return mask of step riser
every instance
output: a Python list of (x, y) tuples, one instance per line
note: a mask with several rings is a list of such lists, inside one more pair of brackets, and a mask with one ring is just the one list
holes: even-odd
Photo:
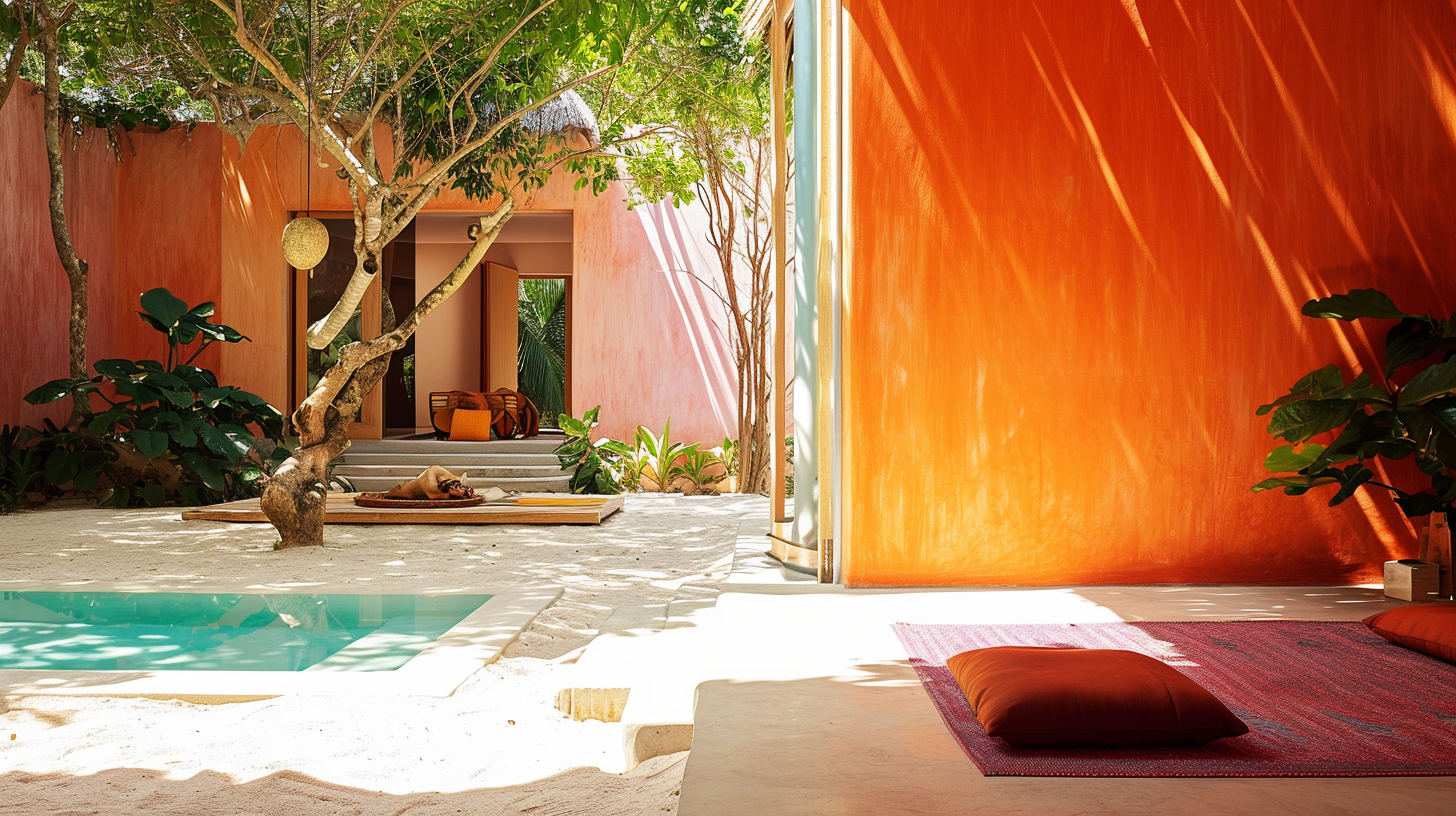
[(384, 453), (357, 453), (351, 450), (335, 460), (339, 464), (385, 466), (413, 466), (427, 458), (429, 462), (449, 468), (453, 465), (475, 467), (526, 466), (543, 466), (554, 465), (559, 461), (554, 454), (534, 453), (515, 454), (467, 453), (406, 454)]
[[(457, 474), (468, 474), (472, 480), (484, 478), (551, 478), (565, 473), (560, 467), (555, 465), (542, 467), (474, 467), (466, 465), (446, 469)], [(420, 475), (430, 465), (404, 466), (362, 466), (350, 464), (341, 464), (334, 467), (333, 474), (351, 478), (362, 477), (405, 479), (412, 479)]]
[(551, 453), (561, 444), (561, 439), (530, 439), (526, 440), (498, 440), (475, 442), (440, 440), (356, 440), (351, 443), (348, 453), (393, 454), (452, 454), (475, 453), (506, 454), (528, 454)]
[[(473, 488), (480, 490), (490, 487), (497, 487), (509, 491), (534, 492), (569, 492), (569, 479), (565, 477), (558, 479), (478, 479), (473, 476), (468, 481)], [(402, 480), (390, 478), (366, 477), (349, 477), (350, 482), (356, 490), (369, 492), (390, 490)]]

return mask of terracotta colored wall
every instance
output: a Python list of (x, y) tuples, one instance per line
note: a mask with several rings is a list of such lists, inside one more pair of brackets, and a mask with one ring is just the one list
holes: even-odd
[[(67, 160), (88, 195), (72, 197), (78, 244), (93, 258), (92, 358), (159, 355), (156, 336), (135, 317), (137, 295), (151, 287), (164, 285), (190, 302), (217, 301), (218, 317), (254, 340), (236, 348), (211, 350), (199, 359), (227, 381), (245, 387), (288, 410), (292, 347), (291, 280), (277, 246), (290, 213), (308, 206), (301, 139), (293, 129), (259, 128), (240, 156), (235, 141), (208, 124), (190, 130), (132, 133), (118, 165), (98, 144)], [(597, 198), (561, 176), (536, 193), (524, 210), (574, 212), (575, 236), (569, 256), (574, 282), (572, 410), (602, 405), (602, 434), (629, 436), (637, 422), (659, 427), (671, 415), (677, 438), (717, 442), (733, 424), (734, 382), (714, 296), (696, 279), (712, 279), (694, 208), (646, 207), (628, 211), (620, 185)], [(45, 212), (45, 174), (38, 99), (17, 91), (0, 117), (0, 207), (0, 291), (12, 320), (0, 329), (16, 350), (14, 369), (0, 386), (0, 422), (37, 421), (38, 412), (21, 406), (19, 397), (42, 381), (65, 374), (65, 282), (51, 247)], [(320, 168), (314, 153), (311, 200), (314, 211), (348, 211), (347, 192), (330, 168)], [(429, 204), (429, 212), (477, 212), (490, 208), (451, 189)], [(564, 268), (560, 250), (549, 249), (531, 263)], [(443, 326), (425, 324), (421, 338), (438, 337)], [(480, 302), (467, 291), (460, 305)], [(434, 365), (421, 360), (422, 377)]]
[(852, 45), (852, 265), (845, 334), (847, 579), (854, 585), (1229, 582), (1296, 584), (1379, 580), (1379, 563), (1412, 553), (1414, 530), (1385, 497), (1370, 493), (1330, 510), (1325, 492), (1300, 499), (1248, 491), (1271, 444), (1253, 410), (1317, 366), (1368, 367), (1385, 334), (1299, 316), (1305, 299), (1357, 287), (1383, 288), (1409, 309), (1448, 313), (1456, 304), (1456, 237), (1448, 207), (1456, 169), (1456, 16), (1450, 4), (1231, 0), (1005, 0), (1001, 2), (848, 0)]
[[(43, 101), (24, 80), (14, 90), (0, 113), (0, 301), (6, 318), (0, 322), (0, 343), (5, 361), (0, 367), (0, 423), (39, 424), (42, 418), (64, 419), (70, 404), (58, 403), (52, 408), (32, 407), (21, 398), (41, 383), (68, 375), (68, 339), (69, 287), (55, 251), (48, 211), (49, 177), (44, 145)], [(88, 261), (93, 278), (105, 278), (113, 269), (111, 205), (117, 169), (101, 135), (87, 130), (74, 148), (66, 147), (65, 178), (72, 239), (80, 256)], [(92, 360), (105, 333), (104, 319), (93, 318), (88, 328)]]
[[(214, 127), (199, 127), (190, 132), (180, 128), (161, 133), (139, 133), (127, 140), (118, 169), (113, 213), (115, 266), (111, 274), (95, 278), (91, 298), (92, 316), (107, 330), (106, 343), (95, 350), (98, 356), (161, 359), (166, 350), (160, 335), (137, 318), (139, 294), (161, 285), (190, 304), (221, 301), (221, 198), (222, 194), (221, 135)], [(214, 346), (197, 358), (197, 364), (217, 371), (220, 359), (219, 350)]]
[(272, 161), (277, 143), (277, 129), (261, 128), (251, 138), (248, 150), (240, 156), (235, 141), (229, 135), (221, 138), (221, 273), (218, 319), (238, 329), (253, 342), (222, 347), (219, 373), (225, 382), (256, 393), (284, 411), (291, 409), (292, 301), (292, 271), (282, 256), (281, 235), (290, 217), (279, 188), (280, 168)]
[[(428, 396), (432, 391), (479, 390), (481, 375), (481, 306), (482, 300), (480, 276), (478, 272), (471, 276), (453, 296), (422, 322), (415, 335), (416, 365), (416, 423), (419, 428), (430, 427)], [(415, 296), (418, 300), (447, 276), (468, 252), (470, 244), (434, 243), (420, 242), (415, 245)]]

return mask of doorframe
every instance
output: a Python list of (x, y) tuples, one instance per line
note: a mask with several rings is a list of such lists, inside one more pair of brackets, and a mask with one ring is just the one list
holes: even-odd
[[(309, 271), (288, 267), (292, 270), (293, 280), (292, 386), (293, 405), (298, 406), (307, 394), (307, 364), (305, 335), (307, 331), (307, 307)], [(382, 439), (384, 431), (383, 392), (378, 386), (365, 397), (358, 417), (346, 428), (349, 439)], [(361, 301), (361, 332), (370, 338), (379, 336), (382, 328), (382, 309), (379, 296), (382, 284), (381, 275), (375, 274)], [(292, 217), (307, 216), (326, 219), (353, 220), (353, 213), (342, 211), (305, 211), (293, 212)]]

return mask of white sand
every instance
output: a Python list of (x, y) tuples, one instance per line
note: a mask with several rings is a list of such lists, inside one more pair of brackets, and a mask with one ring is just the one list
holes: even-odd
[(402, 592), (454, 588), (562, 587), (565, 593), (496, 662), (471, 676), (451, 698), (286, 697), (257, 702), (202, 706), (173, 701), (44, 696), (7, 697), (0, 706), (0, 814), (83, 813), (398, 814), (611, 814), (674, 813), (684, 754), (657, 759), (624, 776), (595, 770), (621, 763), (621, 726), (565, 719), (552, 705), (566, 668), (614, 608), (667, 602), (685, 585), (719, 581), (729, 570), (739, 519), (767, 511), (760, 497), (632, 496), (623, 511), (599, 527), (330, 526), (326, 548), (273, 552), (271, 526), (179, 521), (176, 511), (48, 510), (0, 517), (0, 591), (7, 581), (112, 581), (137, 590), (183, 590), (200, 584), (300, 591), (320, 582)]

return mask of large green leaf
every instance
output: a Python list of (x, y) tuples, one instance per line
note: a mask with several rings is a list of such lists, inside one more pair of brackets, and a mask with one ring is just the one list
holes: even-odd
[(182, 455), (181, 459), (184, 466), (190, 471), (196, 475), (210, 488), (219, 492), (224, 492), (226, 488), (226, 483), (224, 478), (211, 461), (198, 452), (190, 451)]
[(59, 487), (74, 480), (79, 471), (80, 463), (79, 454), (65, 448), (57, 448), (48, 455), (44, 469), (45, 480), (52, 486)]
[(1275, 488), (1283, 488), (1286, 495), (1301, 495), (1313, 487), (1337, 483), (1338, 479), (1332, 476), (1311, 477), (1307, 476), (1288, 476), (1284, 477), (1271, 477), (1256, 484), (1251, 488), (1254, 493)]
[(1456, 356), (1444, 362), (1434, 365), (1416, 375), (1400, 390), (1397, 405), (1403, 408), (1428, 402), (1439, 398), (1456, 395)]
[(140, 301), (144, 314), (151, 317), (169, 331), (177, 324), (180, 318), (188, 312), (188, 307), (186, 303), (166, 289), (160, 287), (147, 291), (141, 295)]
[(156, 458), (166, 454), (168, 447), (168, 434), (158, 431), (137, 429), (126, 434), (127, 438), (131, 440), (141, 453), (149, 458)]
[(26, 394), (23, 399), (28, 403), (35, 405), (45, 404), (59, 399), (71, 393), (71, 391), (86, 381), (82, 379), (72, 379), (68, 378), (50, 381)]
[(1334, 471), (1340, 474), (1341, 487), (1329, 501), (1329, 507), (1337, 506), (1352, 496), (1359, 487), (1373, 478), (1373, 473), (1368, 469), (1362, 466), (1353, 466), (1342, 472)]
[(1389, 319), (1401, 319), (1408, 318), (1430, 321), (1429, 317), (1411, 314), (1401, 311), (1386, 294), (1374, 289), (1357, 289), (1345, 294), (1332, 296), (1307, 302), (1301, 310), (1304, 315), (1315, 318), (1324, 318), (1350, 321), (1362, 318)]
[(1267, 427), (1268, 433), (1277, 438), (1283, 438), (1292, 443), (1299, 443), (1345, 424), (1358, 408), (1356, 402), (1345, 400), (1321, 400), (1307, 399), (1278, 408), (1271, 417)]
[(1402, 366), (1425, 358), (1449, 346), (1456, 345), (1456, 341), (1442, 336), (1423, 321), (1406, 319), (1387, 332), (1384, 371), (1387, 378)]
[(1296, 472), (1304, 469), (1317, 459), (1325, 450), (1324, 446), (1316, 444), (1306, 444), (1298, 452), (1291, 445), (1283, 445), (1278, 447), (1267, 456), (1264, 465), (1266, 470), (1276, 473)]
[(145, 369), (132, 360), (122, 359), (104, 359), (94, 362), (94, 368), (100, 374), (115, 378), (126, 378), (143, 373)]

